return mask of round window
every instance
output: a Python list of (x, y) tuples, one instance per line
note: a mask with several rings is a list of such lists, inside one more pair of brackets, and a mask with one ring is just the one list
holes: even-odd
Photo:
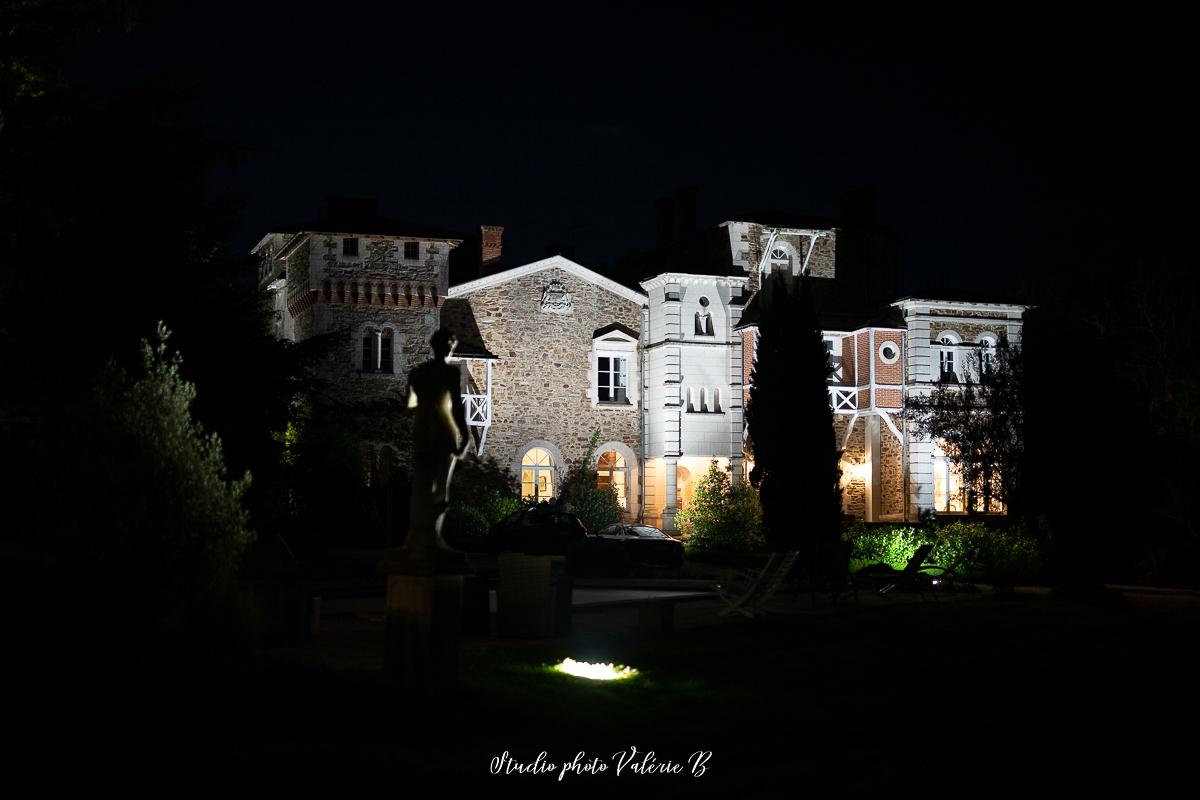
[(710, 304), (709, 299), (705, 296), (701, 296), (698, 301), (700, 306), (703, 308), (707, 308)]
[(878, 351), (880, 360), (884, 363), (889, 364), (895, 363), (899, 357), (899, 347), (895, 342), (887, 341), (880, 345)]

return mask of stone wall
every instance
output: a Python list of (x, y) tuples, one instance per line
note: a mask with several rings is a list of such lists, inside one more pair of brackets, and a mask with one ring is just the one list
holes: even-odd
[[(904, 513), (904, 495), (905, 491), (903, 470), (904, 466), (903, 446), (891, 429), (883, 425), (880, 432), (881, 488), (881, 512), (884, 517), (902, 518)], [(888, 415), (898, 430), (903, 430), (900, 415)]]
[[(636, 331), (641, 327), (641, 306), (560, 268), (555, 267), (461, 295), (469, 303), (484, 345), (499, 358), (493, 372), (493, 415), (484, 453), (517, 471), (522, 453), (534, 441), (547, 441), (555, 447), (566, 463), (557, 465), (562, 470), (581, 457), (593, 431), (599, 426), (602, 440), (625, 443), (635, 454), (639, 452), (639, 413), (636, 403), (625, 407), (593, 406), (588, 394), (594, 380), (589, 354), (593, 349), (593, 331), (616, 321)], [(552, 280), (560, 281), (572, 297), (571, 310), (542, 311), (542, 294)], [(635, 381), (636, 354), (629, 366), (629, 379)]]

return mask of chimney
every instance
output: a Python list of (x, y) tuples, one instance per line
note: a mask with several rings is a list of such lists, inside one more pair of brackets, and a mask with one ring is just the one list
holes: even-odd
[(504, 226), (486, 225), (481, 225), (481, 250), (480, 275), (490, 275), (500, 264), (502, 252), (502, 237), (504, 230)]
[(663, 251), (672, 243), (674, 236), (674, 202), (672, 198), (667, 197), (656, 200), (656, 215), (657, 227), (656, 246), (659, 251)]
[(678, 235), (680, 239), (686, 238), (696, 232), (697, 218), (697, 208), (698, 186), (684, 186), (679, 188), (677, 192), (678, 206)]

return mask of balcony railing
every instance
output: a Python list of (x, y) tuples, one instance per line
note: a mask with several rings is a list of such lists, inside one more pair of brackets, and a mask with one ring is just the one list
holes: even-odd
[(837, 386), (829, 386), (830, 407), (834, 413), (857, 410), (857, 388), (845, 388)]
[(491, 426), (491, 407), (489, 395), (471, 394), (464, 394), (463, 399), (467, 420), (469, 426), (484, 427)]

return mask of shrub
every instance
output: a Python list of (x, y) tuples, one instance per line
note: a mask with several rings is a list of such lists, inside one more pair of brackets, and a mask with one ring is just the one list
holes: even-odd
[(480, 551), (485, 548), (487, 534), (490, 527), (519, 508), (521, 504), (516, 498), (493, 489), (468, 500), (452, 500), (443, 522), (443, 536), (449, 545), (458, 549), (472, 551)]
[(160, 323), (155, 342), (142, 341), (143, 373), (135, 378), (114, 366), (107, 371), (99, 390), (86, 451), (96, 460), (88, 474), (86, 502), (80, 505), (98, 528), (81, 532), (77, 543), (96, 575), (104, 575), (122, 612), (172, 618), (204, 608), (223, 593), (253, 535), (241, 500), (251, 477), (227, 480), (221, 443), (216, 434), (206, 434), (190, 413), (196, 387), (180, 377), (181, 356), (167, 349), (168, 330)]
[(692, 502), (686, 505), (675, 518), (688, 545), (702, 550), (732, 552), (748, 552), (762, 549), (766, 544), (762, 529), (762, 513), (757, 491), (744, 480), (731, 480), (730, 475), (714, 461), (698, 482)]
[(598, 427), (593, 433), (582, 458), (571, 466), (563, 480), (560, 493), (561, 498), (581, 520), (589, 532), (594, 533), (606, 526), (620, 521), (623, 511), (614, 487), (601, 488), (597, 486), (598, 473), (595, 468), (595, 451), (602, 433)]
[(1022, 523), (1012, 523), (1003, 528), (991, 528), (978, 521), (959, 520), (937, 527), (902, 525), (872, 525), (858, 523), (843, 534), (843, 538), (851, 543), (851, 568), (853, 572), (869, 564), (884, 563), (898, 570), (902, 570), (921, 544), (935, 544), (932, 561), (942, 566), (958, 563), (958, 572), (968, 579), (1007, 585), (1020, 581), (1036, 580), (1041, 573), (1044, 561), (1041, 545)]

